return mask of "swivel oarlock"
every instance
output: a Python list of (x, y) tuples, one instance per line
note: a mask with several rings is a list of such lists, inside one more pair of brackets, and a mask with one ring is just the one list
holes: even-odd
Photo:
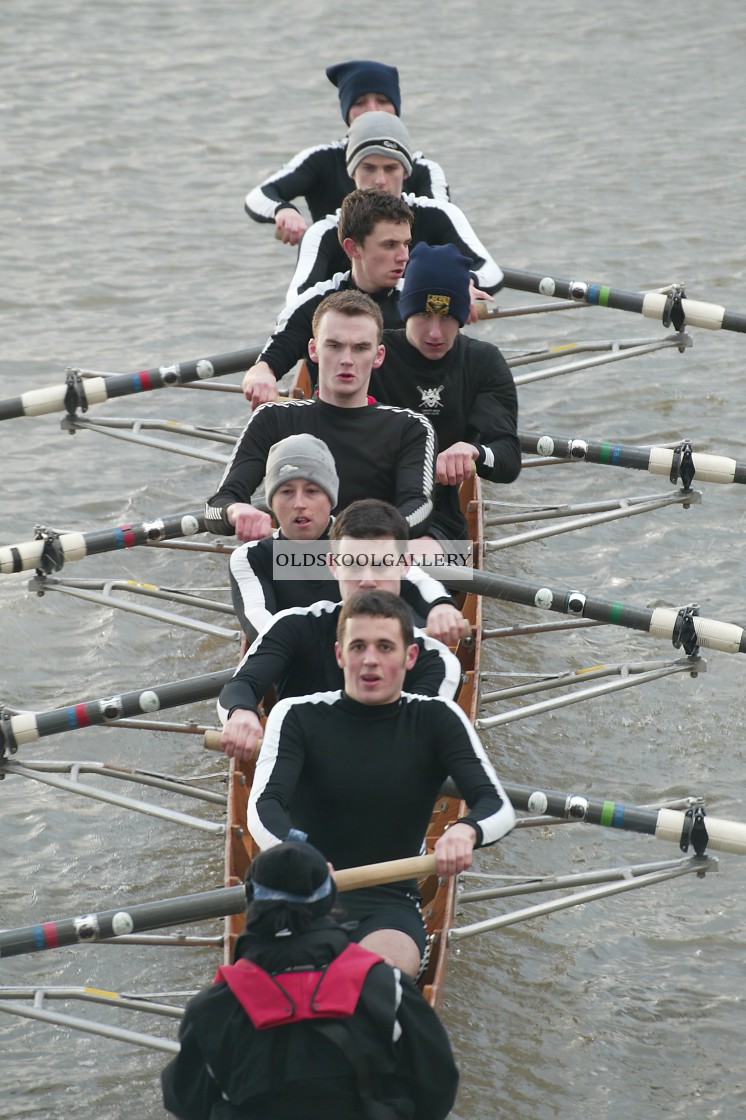
[(694, 618), (699, 616), (699, 607), (696, 603), (680, 609), (673, 629), (672, 640), (674, 648), (678, 649), (683, 647), (688, 657), (697, 656), (699, 652), (698, 639), (694, 622)]
[(685, 813), (685, 819), (680, 842), (680, 848), (685, 854), (688, 850), (691, 843), (696, 855), (701, 857), (705, 853), (709, 839), (705, 821), (705, 810), (703, 805), (696, 805), (687, 809)]
[(62, 570), (65, 560), (63, 548), (59, 540), (59, 533), (52, 529), (37, 524), (34, 530), (34, 539), (44, 542), (39, 560), (39, 566), (36, 570), (40, 574), (48, 574)]
[(680, 478), (685, 490), (691, 489), (691, 484), (695, 476), (695, 469), (693, 461), (693, 452), (690, 440), (685, 439), (674, 447), (670, 473), (670, 482), (675, 485)]
[(88, 403), (83, 388), (83, 379), (78, 371), (74, 369), (68, 369), (66, 376), (66, 391), (63, 404), (68, 415), (74, 417), (79, 409), (83, 412), (88, 411)]

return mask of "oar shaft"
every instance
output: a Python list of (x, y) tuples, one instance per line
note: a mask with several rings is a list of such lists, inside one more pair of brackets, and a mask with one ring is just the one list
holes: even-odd
[(0, 401), (0, 420), (39, 415), (66, 410), (73, 413), (77, 410), (115, 398), (188, 383), (245, 371), (257, 362), (262, 347), (253, 348), (191, 360), (120, 375), (84, 378), (71, 374), (66, 383), (29, 391), (17, 397)]
[(85, 727), (112, 723), (122, 718), (135, 717), (176, 706), (188, 704), (216, 697), (232, 677), (234, 669), (217, 672), (128, 692), (119, 695), (82, 702), (44, 712), (23, 711), (16, 714), (0, 711), (0, 753), (7, 748), (11, 750), (44, 737)]
[(0, 958), (88, 942), (191, 922), (212, 919), (243, 912), (246, 908), (246, 895), (243, 885), (203, 893), (139, 904), (107, 911), (0, 932)]
[[(57, 948), (153, 930), (188, 922), (195, 922), (244, 912), (247, 904), (243, 885), (212, 891), (134, 905), (117, 909), (49, 922), (0, 932), (0, 958)], [(353, 890), (363, 886), (383, 884), (434, 872), (436, 868), (435, 856), (420, 856), (354, 868), (340, 870), (334, 874), (339, 891)]]
[(194, 510), (186, 513), (133, 524), (127, 524), (89, 532), (72, 532), (49, 535), (36, 540), (0, 547), (0, 574), (10, 574), (40, 568), (48, 572), (60, 570), (64, 562), (78, 560), (88, 556), (205, 532), (203, 510)]
[[(669, 447), (628, 445), (611, 441), (597, 441), (546, 434), (520, 433), (521, 448), (525, 453), (574, 460), (583, 460), (594, 464), (614, 466), (647, 471), (652, 474), (670, 477), (676, 454), (675, 450)], [(728, 484), (733, 483), (746, 484), (746, 464), (729, 457), (693, 452), (691, 457), (696, 481)]]
[[(621, 602), (594, 598), (577, 589), (552, 587), (494, 573), (447, 567), (438, 570), (438, 578), (448, 587), (521, 604), (645, 632), (657, 637), (674, 639), (679, 625), (679, 611), (671, 608), (643, 608)], [(729, 653), (746, 653), (746, 632), (741, 626), (696, 616), (692, 620), (698, 642), (701, 646)]]
[[(640, 314), (647, 318), (663, 321), (670, 309), (669, 296), (661, 292), (637, 292), (614, 288), (606, 284), (564, 279), (544, 274), (528, 272), (503, 266), (505, 288), (531, 292), (546, 296), (568, 299), (580, 304), (598, 305)], [(746, 314), (729, 311), (717, 304), (685, 298), (681, 299), (681, 309), (684, 315), (684, 325), (716, 330), (722, 329), (746, 334)]]
[[(679, 844), (688, 835), (689, 819), (683, 811), (663, 808), (649, 808), (559, 791), (504, 783), (505, 792), (515, 808), (534, 813), (650, 835), (662, 840)], [(708, 837), (706, 848), (746, 855), (746, 823), (708, 816), (703, 817)]]

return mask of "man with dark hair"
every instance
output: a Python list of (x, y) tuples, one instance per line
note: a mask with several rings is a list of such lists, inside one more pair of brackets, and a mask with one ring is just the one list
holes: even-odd
[[(355, 187), (346, 167), (347, 137), (333, 142), (306, 149), (298, 154), (277, 172), (262, 182), (246, 196), (245, 207), (250, 217), (259, 222), (275, 224), (277, 236), (286, 244), (297, 245), (306, 230), (306, 221), (291, 200), (304, 195), (313, 223), (338, 210), (343, 198)], [(326, 68), (327, 78), (338, 88), (342, 116), (347, 126), (359, 116), (369, 111), (380, 111), (399, 116), (401, 104), (398, 70), (394, 67), (370, 60), (352, 60)], [(416, 151), (412, 157), (406, 189), (417, 196), (428, 196), (448, 200), (448, 186), (441, 166)]]
[[(307, 356), (314, 312), (323, 299), (332, 292), (354, 289), (366, 292), (381, 310), (385, 328), (403, 327), (398, 311), (398, 297), (408, 256), (413, 214), (403, 199), (382, 191), (354, 191), (342, 202), (338, 231), (339, 240), (347, 256), (347, 270), (315, 285), (285, 307), (278, 318), (275, 328), (256, 362), (244, 375), (242, 387), (253, 408), (277, 397), (277, 383), (298, 361)], [(318, 372), (315, 363), (308, 362), (309, 374), (315, 387)]]
[[(241, 760), (251, 758), (261, 742), (263, 733), (258, 711), (261, 700), (273, 685), (278, 698), (340, 688), (344, 680), (335, 653), (335, 635), (343, 603), (361, 589), (381, 589), (398, 597), (401, 592), (403, 566), (386, 562), (395, 557), (404, 523), (397, 511), (369, 499), (348, 506), (334, 523), (330, 533), (330, 566), (338, 582), (338, 592), (305, 606), (281, 610), (253, 642), (231, 680), (220, 692), (218, 707), (224, 723), (220, 745), (227, 755)], [(420, 653), (408, 669), (406, 684), (408, 692), (454, 697), (460, 681), (460, 664), (445, 644), (417, 630), (414, 642)], [(411, 579), (404, 579), (406, 600), (435, 624), (438, 633), (450, 643), (456, 644), (464, 621), (441, 586), (414, 568)], [(365, 555), (368, 563), (349, 565), (334, 560)], [(432, 603), (428, 607), (427, 596), (433, 596), (432, 585), (436, 588)]]
[(371, 392), (381, 401), (414, 411), (430, 419), (438, 437), (437, 478), (434, 512), (426, 535), (417, 540), (417, 552), (422, 555), (441, 552), (443, 542), (462, 539), (467, 529), (459, 507), (458, 486), (473, 471), (491, 482), (511, 483), (521, 470), (521, 451), (517, 431), (518, 400), (512, 374), (500, 350), (491, 343), (468, 336), (460, 332), (469, 315), (469, 262), (454, 246), (418, 244), (412, 252), (399, 302), (406, 329), (384, 332), (385, 358), (372, 381)]
[(428, 420), (405, 409), (392, 408), (370, 401), (368, 393), (371, 371), (383, 362), (384, 350), (380, 343), (383, 325), (380, 310), (366, 294), (352, 290), (329, 295), (316, 309), (313, 321), (314, 336), (309, 343), (309, 354), (319, 365), (319, 393), (313, 400), (270, 401), (253, 412), (237, 442), (218, 489), (205, 506), (205, 520), (208, 531), (235, 535), (246, 541), (268, 536), (272, 528), (270, 515), (251, 504), (251, 498), (264, 477), (270, 447), (292, 434), (310, 433), (326, 443), (335, 461), (340, 482), (337, 509), (363, 497), (375, 497), (394, 504), (406, 519), (411, 537), (425, 532), (432, 509), (436, 438)]
[(218, 968), (213, 985), (189, 1001), (179, 1029), (180, 1051), (161, 1073), (165, 1109), (183, 1120), (243, 1120), (247, 1117), (282, 1120), (303, 1115), (303, 1120), (371, 1120), (445, 1120), (454, 1102), (459, 1077), (447, 1035), (437, 1016), (410, 981), (376, 955), (356, 945), (332, 915), (338, 893), (323, 856), (309, 844), (290, 841), (258, 855), (249, 870), (246, 887), (249, 904), (245, 931), (236, 943), (235, 963)]
[[(338, 869), (416, 856), (423, 847), (433, 805), (445, 778), (450, 775), (469, 806), (467, 814), (438, 837), (434, 850), (439, 875), (455, 875), (471, 866), (472, 849), (496, 842), (512, 829), (516, 817), (480, 742), (464, 713), (449, 700), (403, 692), (405, 676), (419, 656), (400, 598), (385, 591), (360, 591), (347, 600), (339, 615), (336, 656), (344, 677), (344, 689), (285, 699), (271, 709), (248, 807), (248, 828), (262, 850), (301, 833)], [(427, 943), (415, 881), (402, 881), (385, 887), (365, 888), (347, 893), (343, 904), (348, 917), (358, 922), (354, 939), (414, 977), (425, 959)]]
[[(352, 122), (347, 150), (348, 170), (359, 190), (378, 189), (403, 197), (413, 212), (412, 245), (423, 241), (435, 245), (454, 244), (469, 261), (472, 283), (472, 298), (488, 298), (503, 285), (503, 272), (477, 236), (464, 213), (450, 202), (404, 193), (404, 180), (412, 165), (412, 146), (408, 131), (398, 118), (384, 112), (369, 112)], [(309, 228), (302, 241), (295, 272), (287, 291), (286, 302), (290, 303), (307, 289), (345, 269), (346, 260), (337, 235), (338, 212), (317, 221)], [(477, 316), (475, 306), (471, 313), (473, 322)]]

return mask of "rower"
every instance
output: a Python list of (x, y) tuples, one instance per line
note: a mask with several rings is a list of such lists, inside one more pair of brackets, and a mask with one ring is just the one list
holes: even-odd
[(435, 468), (435, 436), (428, 419), (406, 410), (392, 409), (369, 400), (368, 390), (372, 369), (380, 365), (384, 356), (381, 340), (383, 326), (380, 310), (366, 294), (354, 290), (332, 293), (317, 307), (313, 322), (314, 337), (309, 341), (309, 356), (319, 364), (319, 396), (309, 400), (271, 401), (254, 411), (239, 438), (218, 489), (205, 506), (205, 526), (211, 532), (236, 535), (239, 540), (255, 540), (271, 534), (271, 515), (251, 504), (251, 498), (264, 477), (269, 449), (287, 435), (311, 433), (324, 441), (333, 455), (340, 481), (337, 509), (341, 509), (356, 499), (372, 496), (396, 505), (406, 520), (410, 537), (425, 532), (432, 509), (432, 491)]
[[(403, 192), (405, 179), (412, 167), (412, 144), (408, 131), (398, 118), (383, 112), (369, 112), (354, 120), (350, 129), (347, 151), (347, 166), (357, 188), (363, 190), (375, 188), (403, 197), (413, 212), (412, 243), (453, 244), (469, 259), (473, 284), (472, 299), (489, 298), (501, 287), (504, 279), (502, 271), (477, 236), (463, 211), (448, 201), (426, 198)], [(295, 271), (287, 292), (286, 301), (290, 304), (301, 292), (347, 268), (345, 254), (339, 243), (337, 229), (339, 212), (315, 222), (304, 235)], [(470, 321), (476, 321), (477, 309), (473, 306)]]
[[(287, 437), (269, 450), (265, 481), (265, 499), (279, 526), (270, 536), (233, 550), (230, 560), (230, 577), (234, 608), (245, 634), (251, 643), (277, 612), (295, 607), (306, 607), (319, 600), (339, 601), (342, 583), (349, 573), (323, 567), (317, 575), (307, 575), (308, 569), (283, 569), (276, 563), (284, 542), (338, 541), (341, 535), (356, 540), (396, 540), (401, 555), (407, 545), (407, 525), (399, 511), (389, 504), (368, 498), (350, 504), (335, 521), (330, 510), (336, 505), (339, 482), (331, 453), (324, 442), (307, 433)], [(398, 568), (403, 579), (401, 591), (420, 624), (427, 626), (429, 635), (452, 646), (458, 643), (465, 622), (445, 588), (420, 568), (412, 568), (409, 564)], [(286, 578), (289, 570), (295, 578)], [(368, 581), (376, 574), (368, 572)]]
[[(361, 591), (348, 599), (338, 618), (336, 656), (344, 677), (344, 690), (286, 699), (275, 706), (269, 715), (249, 801), (248, 828), (262, 850), (301, 833), (338, 869), (414, 856), (422, 851), (433, 805), (444, 780), (450, 775), (470, 809), (439, 837), (435, 845), (438, 875), (454, 875), (471, 867), (473, 849), (496, 842), (513, 828), (516, 816), (471, 724), (458, 706), (445, 699), (403, 693), (406, 672), (411, 670), (418, 656), (408, 609), (399, 597), (383, 591)], [(346, 892), (344, 907), (347, 917), (357, 922), (354, 939), (414, 977), (426, 961), (427, 939), (415, 880), (402, 882)]]
[(188, 1002), (179, 1029), (180, 1051), (161, 1072), (164, 1106), (175, 1116), (192, 1120), (300, 1117), (309, 1120), (363, 1120), (372, 1116), (393, 1120), (416, 1116), (445, 1120), (454, 1102), (459, 1078), (447, 1034), (438, 1017), (411, 982), (374, 954), (352, 943), (346, 929), (338, 923), (338, 894), (324, 857), (309, 844), (289, 841), (260, 854), (251, 865), (245, 885), (249, 903), (244, 934), (237, 940), (234, 964), (219, 967), (212, 986)]
[[(246, 195), (245, 208), (250, 217), (259, 223), (275, 223), (277, 237), (287, 244), (298, 245), (308, 225), (291, 199), (304, 195), (313, 223), (335, 212), (354, 185), (346, 168), (347, 137), (336, 141), (303, 150)], [(367, 111), (380, 111), (399, 116), (401, 101), (398, 70), (394, 67), (371, 60), (352, 60), (328, 67), (325, 74), (338, 89), (341, 110), (346, 126)], [(415, 195), (449, 200), (448, 188), (442, 167), (419, 152), (413, 154), (405, 189)]]
[(460, 330), (468, 320), (470, 301), (469, 261), (452, 245), (430, 246), (422, 242), (413, 249), (399, 302), (405, 329), (384, 331), (385, 359), (373, 378), (371, 391), (381, 402), (409, 409), (429, 419), (438, 436), (437, 481), (434, 512), (426, 535), (412, 543), (418, 556), (444, 552), (444, 543), (465, 538), (466, 524), (459, 506), (458, 486), (473, 471), (493, 483), (511, 483), (521, 470), (521, 447), (517, 432), (518, 401), (512, 373), (499, 349), (491, 343), (470, 337)]
[[(332, 525), (329, 534), (330, 569), (339, 586), (326, 597), (305, 607), (288, 608), (278, 613), (253, 642), (229, 683), (221, 691), (217, 707), (223, 726), (220, 745), (226, 754), (241, 761), (251, 759), (261, 741), (262, 728), (258, 713), (261, 700), (274, 685), (277, 698), (341, 688), (344, 679), (335, 655), (335, 634), (343, 604), (360, 589), (380, 589), (399, 596), (406, 565), (400, 562), (408, 541), (401, 536), (407, 525), (396, 510), (384, 503), (363, 500), (346, 507)], [(414, 640), (420, 654), (407, 673), (406, 690), (426, 695), (454, 698), (460, 682), (460, 662), (443, 643), (417, 629)], [(412, 569), (402, 598), (413, 604), (454, 645), (462, 631), (463, 618), (450, 602), (441, 585), (432, 580), (424, 584), (424, 573)], [(426, 600), (434, 585), (436, 594), (429, 608)]]
[[(413, 215), (403, 198), (379, 190), (355, 191), (345, 197), (340, 209), (338, 236), (347, 258), (347, 270), (316, 284), (283, 309), (273, 331), (257, 361), (245, 374), (242, 387), (253, 408), (277, 397), (276, 382), (308, 354), (308, 342), (312, 335), (313, 314), (321, 301), (333, 291), (355, 289), (367, 292), (381, 310), (385, 329), (404, 326), (398, 310), (398, 298), (409, 253)], [(317, 367), (312, 363), (309, 372), (314, 385), (317, 379)]]

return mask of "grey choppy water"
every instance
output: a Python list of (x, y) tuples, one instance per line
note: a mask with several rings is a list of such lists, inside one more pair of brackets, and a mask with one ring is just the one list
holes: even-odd
[[(242, 214), (243, 193), (286, 155), (339, 132), (340, 119), (322, 67), (343, 57), (383, 57), (401, 66), (405, 119), (418, 146), (444, 163), (454, 195), (498, 260), (518, 267), (639, 288), (682, 279), (692, 294), (744, 310), (743, 144), (745, 16), (731, 5), (570, 4), (401, 6), (393, 21), (358, 5), (180, 1), (112, 5), (93, 0), (62, 4), (5, 0), (2, 45), (3, 242), (1, 396), (52, 383), (68, 364), (120, 372), (237, 348), (263, 339), (280, 305), (292, 256)], [(744, 868), (725, 856), (721, 873), (476, 939), (453, 958), (445, 1014), (464, 1074), (457, 1112), (471, 1120), (568, 1117), (589, 1110), (601, 1118), (743, 1114)], [(743, 817), (743, 665), (712, 654), (708, 672), (519, 724), (489, 738), (493, 759), (504, 777), (639, 801), (696, 791), (720, 814)], [(7, 780), (1, 789), (2, 923), (5, 927), (216, 884), (222, 869), (218, 842)], [(494, 558), (505, 570), (646, 603), (700, 601), (705, 614), (744, 623), (743, 498), (736, 488), (709, 489), (700, 507), (526, 545)], [(233, 652), (218, 642), (27, 591), (25, 577), (1, 582), (3, 699), (11, 705), (43, 708), (230, 665)], [(692, 436), (698, 447), (743, 458), (743, 338), (697, 332), (693, 349), (521, 389), (522, 428), (645, 442)], [(0, 541), (26, 540), (36, 521), (86, 529), (194, 506), (212, 489), (217, 469), (81, 434), (71, 439), (49, 417), (0, 424), (4, 472)], [(0, 1020), (0, 1117), (57, 1120), (83, 1110), (102, 1120), (162, 1118), (156, 1079), (162, 1057), (6, 1018)], [(113, 990), (187, 989), (207, 982), (216, 958), (210, 949), (175, 954), (100, 946), (5, 961), (0, 984), (85, 983)], [(658, 857), (647, 844), (559, 828), (554, 834), (517, 835), (480, 865), (514, 874)], [(77, 732), (23, 753), (27, 757), (100, 758), (208, 779), (216, 761), (167, 735)], [(651, 642), (605, 631), (500, 644), (490, 661), (519, 671), (645, 656)], [(529, 341), (655, 334), (632, 316), (580, 311), (561, 317), (498, 322), (480, 330), (507, 349)], [(510, 497), (554, 501), (659, 490), (662, 485), (579, 467), (571, 472), (525, 472)], [(140, 551), (81, 564), (82, 573), (205, 585), (222, 580), (222, 563)], [(236, 400), (216, 394), (164, 394), (105, 407), (108, 414), (232, 423)], [(502, 606), (489, 616), (511, 623), (520, 613)]]

